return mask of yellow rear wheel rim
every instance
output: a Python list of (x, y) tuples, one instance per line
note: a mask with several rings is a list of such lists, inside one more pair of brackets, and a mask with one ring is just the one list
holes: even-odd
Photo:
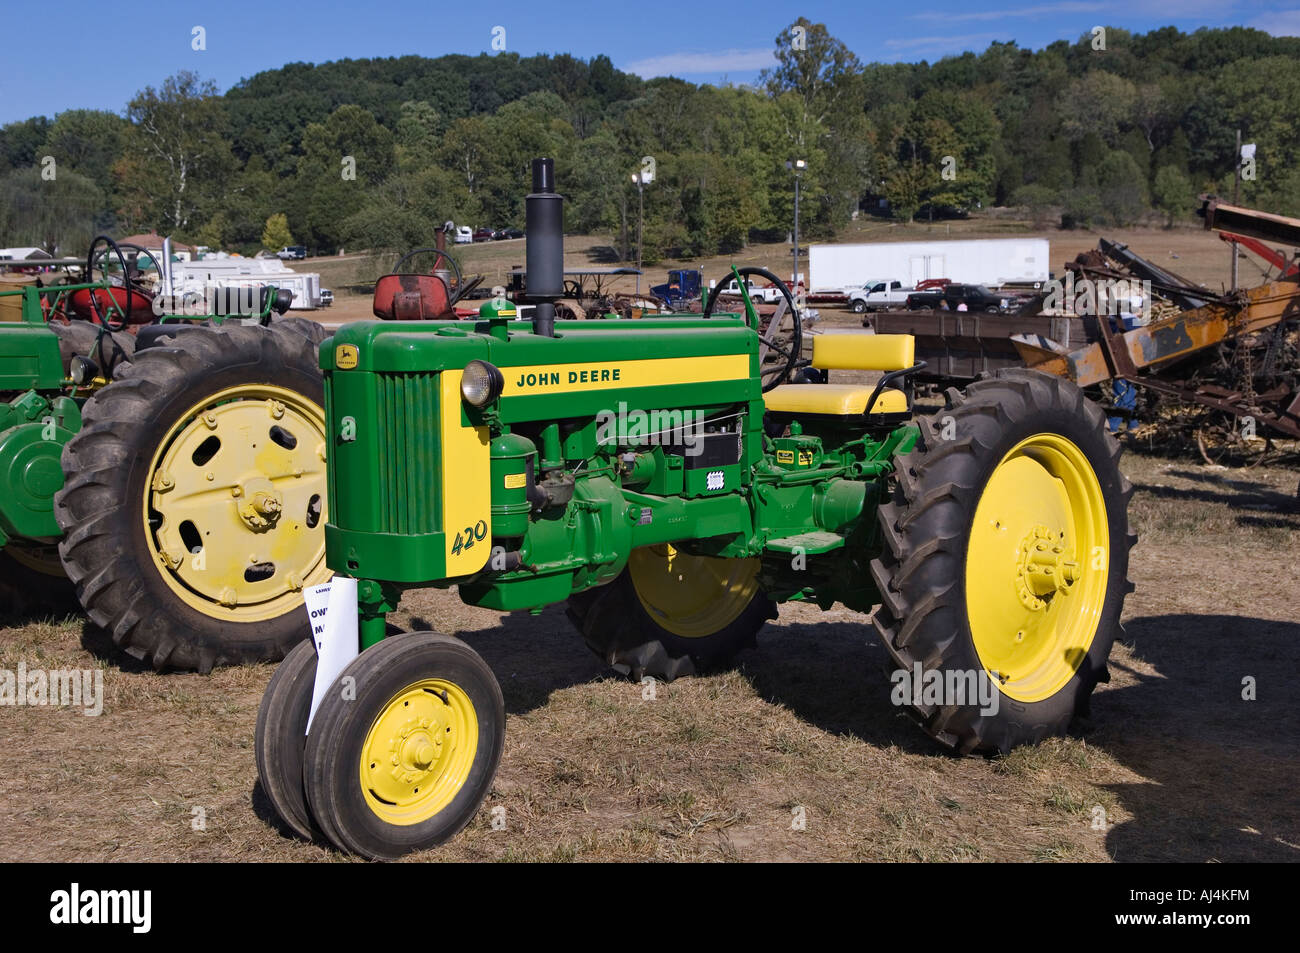
[(635, 549), (629, 556), (628, 566), (634, 588), (641, 604), (655, 622), (670, 633), (686, 638), (703, 638), (717, 633), (736, 620), (759, 592), (758, 575), (760, 563), (759, 559), (723, 558), (692, 555), (678, 550), (669, 543)]
[(1090, 462), (1073, 442), (1057, 434), (1039, 433), (1020, 442), (1005, 455), (994, 470), (980, 496), (970, 533), (965, 572), (967, 615), (973, 642), (981, 664), (1005, 695), (1022, 702), (1038, 702), (1054, 696), (1073, 678), (1091, 647), (1105, 605), (1109, 567), (1109, 537), (1104, 493)]
[(331, 574), (323, 559), (326, 487), (324, 410), (295, 391), (273, 385), (252, 384), (229, 387), (187, 409), (163, 438), (148, 470), (143, 513), (145, 537), (164, 581), (184, 603), (206, 615), (223, 621), (256, 622), (278, 618), (302, 605), (302, 588), (324, 582)]
[(453, 682), (431, 677), (405, 687), (384, 705), (370, 728), (361, 751), (360, 778), (364, 799), (373, 813), (387, 823), (400, 826), (414, 825), (433, 817), (449, 805), (468, 780), (478, 746), (478, 725), (474, 707), (467, 693)]

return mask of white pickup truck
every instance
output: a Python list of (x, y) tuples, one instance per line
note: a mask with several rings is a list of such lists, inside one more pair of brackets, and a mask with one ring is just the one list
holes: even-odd
[[(781, 290), (774, 286), (768, 287), (760, 286), (748, 279), (745, 283), (748, 295), (751, 301), (760, 301), (766, 303), (774, 303), (781, 299), (782, 295)], [(737, 279), (733, 277), (724, 283), (717, 293), (722, 296), (732, 296), (739, 297), (741, 293)]]
[(871, 283), (862, 287), (848, 292), (848, 305), (853, 312), (860, 313), (904, 306), (908, 295), (915, 289), (904, 286), (902, 281), (891, 280)]

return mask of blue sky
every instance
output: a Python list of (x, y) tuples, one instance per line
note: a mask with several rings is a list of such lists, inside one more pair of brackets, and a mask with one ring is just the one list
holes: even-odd
[[(568, 52), (585, 59), (605, 52), (617, 67), (645, 76), (676, 75), (694, 82), (750, 82), (771, 60), (774, 36), (801, 15), (824, 24), (865, 61), (933, 60), (965, 50), (982, 50), (992, 40), (1014, 40), (1023, 47), (1039, 48), (1057, 39), (1073, 40), (1100, 23), (1142, 32), (1169, 24), (1188, 31), (1204, 26), (1250, 25), (1277, 34), (1300, 35), (1300, 0), (1272, 4), (1237, 0), (984, 0), (930, 0), (908, 3), (641, 0), (542, 4), (517, 0), (361, 2), (350, 0), (228, 2), (213, 4), (66, 2), (40, 4), (24, 0), (0, 0), (0, 17), (6, 42), (0, 65), (0, 123), (71, 108), (122, 109), (135, 92), (181, 69), (193, 69), (225, 90), (244, 77), (294, 61), (322, 62), (340, 58), (490, 52), (493, 27), (504, 27), (506, 47), (521, 54)], [(192, 28), (206, 29), (206, 51), (191, 50)]]

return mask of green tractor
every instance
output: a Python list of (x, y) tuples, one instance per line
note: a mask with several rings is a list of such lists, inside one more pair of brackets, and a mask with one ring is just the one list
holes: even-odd
[[(209, 670), (215, 665), (279, 659), (306, 634), (301, 624), (302, 589), (329, 577), (324, 555), (325, 481), (325, 413), (317, 349), (327, 332), (316, 322), (284, 316), (292, 295), (269, 287), (232, 305), (177, 301), (151, 290), (143, 278), (145, 249), (128, 250), (102, 235), (92, 244), (80, 282), (28, 280), (24, 287), (0, 292), (0, 605), (10, 614), (48, 615), (79, 607), (126, 652), (161, 669)], [(147, 268), (171, 277), (170, 249)]]
[[(498, 610), (533, 610), (562, 601), (586, 643), (606, 662), (634, 678), (668, 679), (721, 666), (750, 644), (780, 602), (798, 600), (866, 612), (908, 689), (898, 694), (928, 734), (954, 752), (997, 753), (1065, 731), (1103, 679), (1127, 591), (1129, 493), (1103, 413), (1067, 381), (1024, 370), (978, 381), (932, 416), (914, 416), (909, 378), (917, 369), (911, 336), (819, 335), (813, 342), (809, 374), (798, 346), (765, 331), (747, 298), (741, 314), (719, 314), (710, 300), (700, 314), (555, 322), (553, 302), (562, 295), (561, 207), (549, 160), (535, 160), (528, 209), (528, 290), (533, 322), (509, 320), (490, 302), (475, 322), (358, 323), (341, 330), (322, 347), (329, 435), (327, 563), (356, 584), (357, 623), (325, 632), (357, 633), (342, 667), (316, 673), (327, 653), (308, 641), (292, 651), (269, 683), (257, 720), (256, 753), (261, 785), (291, 829), (369, 858), (389, 858), (442, 843), (468, 824), (488, 793), (503, 749), (504, 707), (499, 685), (480, 656), (456, 638), (428, 632), (390, 633), (385, 621), (406, 588), (455, 586), (464, 602)], [(842, 370), (884, 372), (876, 384), (825, 381)]]

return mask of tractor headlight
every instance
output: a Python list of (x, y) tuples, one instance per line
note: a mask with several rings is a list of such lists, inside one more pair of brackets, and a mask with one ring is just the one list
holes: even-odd
[(83, 386), (92, 381), (99, 375), (99, 369), (95, 362), (89, 358), (77, 355), (70, 360), (69, 375), (74, 384), (79, 387)]
[(463, 399), (472, 406), (483, 407), (495, 400), (502, 392), (504, 385), (503, 375), (495, 366), (485, 361), (475, 360), (467, 364), (462, 374), (461, 389)]

